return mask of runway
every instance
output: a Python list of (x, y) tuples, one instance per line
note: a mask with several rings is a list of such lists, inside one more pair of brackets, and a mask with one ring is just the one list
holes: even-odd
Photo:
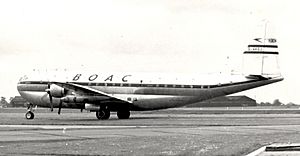
[[(285, 143), (289, 142), (294, 143), (300, 142), (300, 114), (196, 114), (192, 113), (188, 114), (170, 114), (169, 111), (155, 111), (150, 114), (146, 113), (136, 112), (132, 114), (132, 118), (128, 120), (117, 120), (112, 113), (112, 119), (105, 121), (100, 121), (94, 118), (94, 113), (77, 113), (69, 112), (59, 116), (53, 113), (37, 112), (37, 118), (31, 121), (26, 120), (23, 113), (0, 113), (0, 120), (2, 120), (0, 127), (0, 147), (1, 155), (245, 155), (265, 145), (278, 142)], [(7, 124), (8, 120), (12, 121), (11, 124)]]

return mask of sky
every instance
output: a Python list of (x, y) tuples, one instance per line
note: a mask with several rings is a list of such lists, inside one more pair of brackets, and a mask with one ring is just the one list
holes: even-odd
[(173, 0), (151, 0), (141, 1), (135, 0), (131, 1), (117, 0), (108, 1), (60, 0), (33, 0), (21, 1), (12, 0), (8, 1), (0, 1), (0, 96), (8, 97), (18, 95), (16, 85), (20, 77), (33, 69), (48, 70), (52, 69), (83, 70), (94, 70), (98, 72), (149, 72), (172, 73), (203, 73), (221, 71), (233, 69), (240, 72), (242, 65), (242, 54), (251, 40), (255, 38), (264, 36), (265, 26), (267, 26), (266, 36), (277, 38), (280, 51), (280, 67), (285, 80), (281, 82), (241, 93), (238, 94), (247, 95), (255, 99), (259, 102), (272, 101), (277, 98), (284, 103), (292, 102), (300, 104), (300, 97), (297, 92), (300, 85), (298, 78), (299, 74), (297, 68), (300, 67), (299, 53), (300, 20), (299, 22), (300, 11), (298, 1), (286, 0), (225, 0), (191, 0), (187, 1)]

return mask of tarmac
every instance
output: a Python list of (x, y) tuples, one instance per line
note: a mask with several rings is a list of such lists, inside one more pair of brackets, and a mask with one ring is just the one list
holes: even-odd
[[(172, 109), (167, 111), (137, 112), (133, 112), (131, 118), (127, 120), (118, 120), (113, 112), (111, 119), (106, 121), (96, 120), (94, 113), (81, 113), (67, 112), (60, 116), (56, 114), (42, 111), (36, 113), (36, 117), (33, 121), (24, 119), (24, 113), (0, 113), (0, 155), (246, 155), (263, 146), (274, 143), (299, 143), (300, 139), (299, 135), (300, 131), (300, 114), (202, 114), (192, 109), (188, 111), (190, 113), (180, 113), (172, 114)], [(179, 113), (182, 109), (176, 109)]]

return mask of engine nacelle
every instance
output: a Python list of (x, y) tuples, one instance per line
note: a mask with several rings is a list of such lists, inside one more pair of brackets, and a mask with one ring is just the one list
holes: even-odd
[(109, 97), (103, 96), (79, 96), (71, 95), (67, 95), (63, 97), (60, 99), (64, 102), (69, 103), (85, 103), (92, 102), (90, 103), (97, 102), (107, 100), (109, 99)]
[(85, 105), (85, 109), (89, 111), (99, 111), (100, 109), (100, 105), (92, 104), (86, 103)]
[(50, 89), (46, 90), (49, 91), (51, 96), (54, 97), (59, 98), (64, 96), (65, 94), (65, 89), (57, 85), (54, 84), (50, 85)]
[(68, 95), (66, 96), (61, 98), (62, 101), (68, 103), (84, 103), (88, 102), (89, 98), (88, 100), (88, 97), (83, 97), (70, 95), (69, 97)]

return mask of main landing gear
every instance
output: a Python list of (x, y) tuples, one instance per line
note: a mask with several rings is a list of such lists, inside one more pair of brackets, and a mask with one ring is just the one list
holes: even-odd
[[(100, 107), (100, 110), (96, 111), (96, 117), (100, 120), (105, 120), (109, 119), (110, 115), (110, 109), (106, 106), (104, 107)], [(122, 109), (121, 109), (117, 111), (117, 115), (119, 119), (129, 119), (130, 115), (130, 112), (128, 108), (126, 108), (128, 109), (124, 108)]]
[(120, 107), (118, 111), (117, 110), (117, 115), (119, 119), (129, 119), (130, 115), (130, 113), (129, 106), (127, 105), (123, 105), (125, 106)]
[(118, 118), (121, 119), (129, 119), (130, 115), (130, 111), (128, 110), (119, 110), (117, 113)]
[(105, 120), (109, 119), (110, 115), (110, 111), (106, 105), (103, 109), (102, 107), (99, 111), (96, 111), (96, 117), (100, 120)]
[(33, 108), (33, 104), (29, 104), (27, 110), (26, 114), (25, 115), (26, 119), (31, 120), (29, 119), (34, 119), (34, 115), (33, 110), (34, 112)]

